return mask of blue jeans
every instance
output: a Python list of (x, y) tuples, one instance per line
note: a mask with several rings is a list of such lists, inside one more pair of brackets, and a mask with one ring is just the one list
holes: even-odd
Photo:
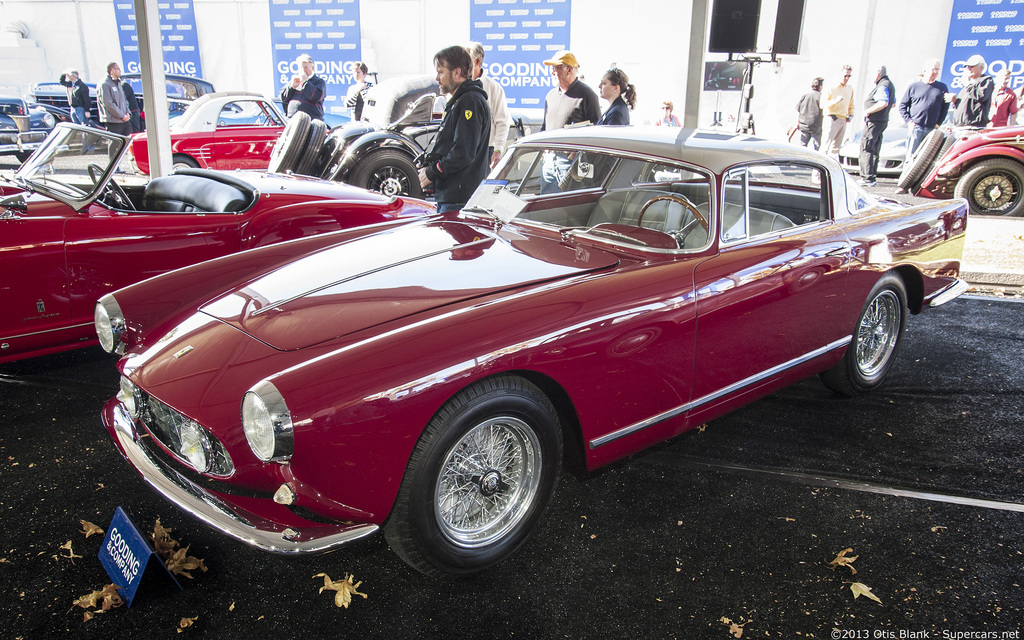
[(464, 207), (466, 203), (460, 203), (438, 202), (436, 205), (438, 213), (445, 213), (451, 211), (456, 211), (460, 210)]
[(85, 113), (85, 109), (82, 107), (74, 107), (72, 111), (72, 122), (76, 124), (84, 125), (88, 125), (88, 120)]
[(909, 163), (914, 153), (917, 149), (930, 130), (912, 123), (908, 134), (907, 153), (905, 163)]

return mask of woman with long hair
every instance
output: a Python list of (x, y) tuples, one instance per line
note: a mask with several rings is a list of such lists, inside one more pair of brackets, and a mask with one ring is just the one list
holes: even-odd
[(636, 91), (634, 86), (630, 83), (627, 75), (620, 69), (612, 67), (603, 77), (598, 89), (599, 96), (611, 103), (596, 124), (601, 125), (630, 125), (629, 111), (635, 107), (636, 101)]

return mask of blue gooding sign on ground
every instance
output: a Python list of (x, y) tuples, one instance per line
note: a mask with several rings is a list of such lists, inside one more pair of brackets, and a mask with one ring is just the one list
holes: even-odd
[(119, 593), (129, 608), (150, 560), (155, 560), (180, 589), (181, 585), (167, 569), (144, 537), (135, 526), (121, 507), (117, 507), (98, 555), (101, 563), (114, 583), (120, 587)]

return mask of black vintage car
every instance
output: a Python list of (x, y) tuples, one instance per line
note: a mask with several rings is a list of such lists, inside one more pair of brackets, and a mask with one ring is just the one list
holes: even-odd
[[(387, 195), (401, 195), (421, 197), (425, 195), (419, 184), (415, 162), (418, 156), (428, 150), (440, 126), (445, 101), (433, 76), (415, 75), (386, 80), (370, 88), (366, 94), (361, 120), (346, 123), (327, 131), (324, 124), (299, 117), (293, 117), (278, 141), (270, 162), (271, 171), (300, 173), (348, 183)], [(539, 129), (539, 124), (531, 125), (530, 119), (514, 112), (508, 137), (510, 141)]]
[(10, 96), (0, 96), (0, 155), (14, 154), (20, 162), (24, 162), (45, 139), (55, 125), (56, 121), (55, 117), (41, 107), (34, 108), (21, 98)]

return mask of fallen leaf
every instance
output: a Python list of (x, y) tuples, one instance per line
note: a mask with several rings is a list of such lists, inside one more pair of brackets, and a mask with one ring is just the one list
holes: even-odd
[(847, 557), (846, 554), (854, 550), (851, 548), (846, 548), (840, 552), (834, 560), (829, 563), (832, 569), (839, 567), (846, 567), (850, 569), (853, 575), (856, 575), (857, 571), (851, 564), (860, 556), (851, 556)]
[(871, 592), (871, 588), (864, 584), (859, 582), (857, 583), (852, 583), (850, 587), (855, 599), (862, 595), (877, 602), (881, 605), (882, 601)]
[(62, 550), (66, 550), (68, 553), (68, 555), (62, 555), (60, 556), (71, 560), (72, 564), (74, 564), (74, 558), (81, 558), (82, 556), (75, 554), (72, 549), (72, 541), (68, 540), (65, 544), (60, 547)]
[(80, 523), (84, 529), (80, 532), (85, 535), (86, 538), (94, 534), (103, 534), (105, 530), (101, 528), (93, 523), (84, 520), (80, 520)]
[(235, 607), (235, 602), (232, 602), (228, 609), (229, 611), (233, 611)]
[(168, 570), (174, 574), (183, 576), (192, 579), (193, 575), (189, 572), (198, 569), (205, 572), (209, 569), (205, 566), (203, 559), (188, 555), (189, 547), (179, 548), (180, 543), (170, 535), (172, 529), (163, 527), (159, 518), (156, 519), (151, 537), (154, 546), (154, 550), (163, 561)]
[(743, 628), (746, 623), (738, 624), (726, 617), (723, 617), (719, 619), (722, 624), (729, 627), (729, 633), (735, 638), (741, 638), (743, 633)]
[(197, 616), (193, 618), (182, 618), (179, 622), (177, 630), (178, 633), (182, 633), (184, 629), (193, 625), (198, 618)]
[(325, 590), (332, 590), (337, 592), (335, 595), (335, 606), (348, 608), (352, 600), (352, 595), (358, 595), (366, 599), (368, 595), (357, 591), (357, 588), (361, 585), (362, 581), (354, 583), (354, 577), (350, 574), (346, 573), (345, 578), (338, 581), (332, 581), (326, 573), (318, 573), (312, 578), (323, 577), (324, 586), (320, 588), (319, 593), (321, 593)]
[[(96, 612), (108, 611), (112, 608), (119, 607), (123, 604), (123, 600), (118, 593), (119, 586), (114, 584), (108, 584), (101, 590), (93, 591), (89, 594), (84, 595), (72, 602), (73, 606), (78, 606), (84, 609), (100, 609)], [(92, 619), (89, 615), (85, 620)]]

